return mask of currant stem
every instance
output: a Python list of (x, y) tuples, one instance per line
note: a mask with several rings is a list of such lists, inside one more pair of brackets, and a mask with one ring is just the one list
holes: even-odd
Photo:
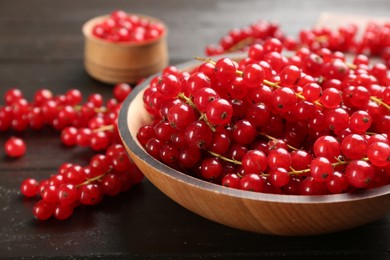
[(219, 154), (215, 153), (211, 151), (207, 150), (209, 153), (215, 157), (216, 157), (225, 161), (233, 163), (237, 165), (241, 165), (242, 163), (242, 162), (237, 160), (231, 159)]
[[(258, 132), (258, 134), (267, 138), (271, 140), (278, 140), (277, 138), (273, 137), (262, 132)], [(292, 146), (288, 144), (287, 145), (288, 147), (293, 150), (299, 150), (299, 149)]]
[(310, 172), (310, 168), (306, 168), (308, 169), (298, 170), (293, 170), (289, 172), (288, 171), (289, 175), (298, 175)]
[(217, 131), (215, 130), (217, 129), (213, 126), (211, 124), (207, 118), (206, 114), (205, 113), (201, 113), (201, 115), (199, 119), (204, 121), (209, 127), (212, 131), (213, 132)]
[(388, 110), (390, 110), (390, 106), (384, 102), (380, 98), (373, 96), (371, 96), (370, 99), (379, 105), (385, 106), (384, 107)]
[(270, 87), (277, 88), (282, 88), (277, 84), (279, 83), (269, 81), (265, 79), (263, 80), (263, 84), (264, 84)]
[[(308, 169), (298, 170), (291, 169), (293, 170), (288, 173), (291, 175), (298, 175), (310, 172), (310, 168), (306, 168)], [(332, 167), (334, 168), (334, 167), (342, 165), (348, 164), (352, 161), (346, 161), (338, 160), (338, 162), (332, 163)], [(366, 157), (359, 160), (367, 161), (370, 160)]]
[(92, 132), (96, 133), (97, 132), (106, 131), (110, 131), (114, 130), (114, 125), (112, 124), (110, 125), (105, 125), (95, 129), (94, 128)]
[(210, 63), (214, 65), (217, 64), (210, 58), (195, 56), (194, 59), (199, 61), (201, 62)]
[[(107, 108), (103, 106), (102, 107), (96, 108), (94, 108), (94, 112), (98, 113), (102, 113), (107, 112)], [(81, 111), (82, 107), (82, 105), (76, 105), (75, 107), (74, 105), (74, 110), (77, 111)]]
[(246, 46), (248, 46), (254, 43), (255, 42), (255, 38), (251, 37), (247, 37), (240, 41), (235, 44), (227, 50), (226, 51), (227, 53), (232, 52), (238, 51), (239, 50)]
[(180, 98), (183, 100), (194, 109), (198, 111), (201, 115), (199, 119), (204, 121), (210, 128), (214, 133), (216, 131), (215, 127), (211, 125), (207, 118), (206, 114), (199, 111), (196, 106), (194, 102), (188, 97), (183, 93), (179, 93), (178, 96)]
[(184, 93), (179, 93), (178, 96), (180, 98), (186, 102), (186, 103), (192, 107), (192, 108), (197, 109), (196, 105), (195, 104), (191, 99), (192, 98), (187, 97)]
[[(272, 82), (267, 80), (263, 80), (263, 84), (273, 88), (278, 88), (278, 89), (282, 87), (283, 86), (280, 86), (278, 82)], [(300, 99), (302, 100), (306, 100), (305, 97), (298, 93), (295, 93), (295, 96)], [(324, 107), (323, 106), (320, 102), (316, 101), (313, 102), (313, 103), (320, 107)]]
[(78, 188), (84, 185), (86, 185), (98, 180), (99, 180), (105, 176), (109, 173), (109, 172), (110, 171), (106, 172), (100, 175), (94, 177), (90, 179), (88, 179), (85, 181), (77, 185), (76, 184), (76, 188)]

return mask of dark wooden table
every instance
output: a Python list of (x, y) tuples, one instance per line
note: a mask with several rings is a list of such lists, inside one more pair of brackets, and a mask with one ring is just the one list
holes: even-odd
[[(18, 191), (21, 181), (28, 176), (43, 179), (56, 172), (58, 166), (64, 162), (86, 164), (93, 153), (86, 148), (66, 148), (61, 145), (58, 132), (47, 129), (38, 132), (30, 131), (19, 134), (27, 141), (28, 149), (27, 155), (18, 160), (9, 160), (0, 148), (0, 259), (116, 259), (145, 258), (168, 259), (216, 258), (227, 259), (253, 258), (276, 259), (284, 257), (305, 259), (314, 258), (328, 259), (352, 257), (366, 259), (390, 259), (390, 217), (356, 229), (338, 233), (311, 237), (283, 237), (254, 234), (228, 228), (199, 217), (176, 204), (166, 197), (146, 180), (129, 191), (114, 198), (106, 198), (99, 206), (77, 209), (71, 219), (61, 222), (54, 220), (39, 222), (34, 219), (31, 212), (33, 201), (22, 198)], [(84, 72), (82, 61), (83, 49), (82, 24), (89, 18), (119, 9), (154, 16), (166, 22), (169, 28), (169, 48), (171, 64), (176, 64), (197, 55), (203, 55), (204, 45), (215, 42), (231, 28), (245, 26), (257, 20), (269, 20), (278, 22), (287, 34), (295, 36), (300, 29), (311, 27), (323, 11), (376, 16), (387, 16), (390, 9), (389, 0), (367, 1), (339, 0), (317, 1), (266, 1), (244, 0), (240, 1), (206, 0), (194, 1), (164, 0), (121, 1), (117, 0), (68, 0), (64, 1), (42, 0), (0, 0), (0, 96), (9, 88), (17, 87), (23, 90), (27, 98), (31, 99), (35, 90), (43, 87), (51, 89), (55, 94), (60, 94), (71, 88), (78, 88), (86, 95), (93, 92), (101, 93), (107, 98), (111, 96), (112, 87), (93, 80)], [(8, 132), (0, 134), (0, 146), (11, 135), (16, 133)]]

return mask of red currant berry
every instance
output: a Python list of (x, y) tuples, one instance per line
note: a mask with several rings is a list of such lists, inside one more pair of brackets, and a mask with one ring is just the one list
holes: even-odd
[(64, 128), (61, 132), (61, 140), (64, 145), (69, 146), (73, 146), (77, 144), (77, 138), (78, 132), (77, 128), (69, 126), (71, 127), (69, 127)]
[(82, 204), (87, 205), (94, 205), (99, 204), (103, 197), (103, 193), (99, 185), (95, 184), (85, 184), (87, 185), (83, 185), (79, 188), (80, 190), (79, 200)]
[(289, 65), (285, 67), (284, 67), (280, 74), (280, 84), (285, 87), (292, 87), (297, 84), (300, 79), (301, 75), (301, 69), (294, 65)]
[(237, 174), (231, 173), (229, 174), (227, 174), (223, 177), (222, 182), (221, 184), (226, 187), (234, 188), (235, 189), (239, 189), (240, 187), (240, 178)]
[(342, 100), (342, 95), (341, 97), (340, 91), (334, 88), (328, 88), (324, 90), (323, 91), (320, 100), (321, 104), (326, 108), (337, 108), (340, 104)]
[(349, 184), (355, 187), (360, 188), (366, 187), (373, 179), (375, 174), (373, 166), (367, 162), (362, 160), (355, 160), (351, 162), (350, 162), (345, 169), (345, 175)]
[(290, 180), (290, 176), (287, 170), (284, 168), (276, 167), (278, 168), (274, 168), (269, 172), (270, 176), (269, 177), (271, 184), (275, 186), (276, 187), (282, 187), (288, 184)]
[(332, 136), (328, 135), (324, 135), (326, 136), (322, 136), (316, 140), (313, 146), (313, 151), (315, 156), (318, 157), (324, 157), (331, 161), (334, 161), (340, 154), (340, 144), (336, 138)]
[(53, 213), (54, 213), (54, 217), (59, 220), (64, 220), (69, 218), (73, 213), (73, 207), (69, 205), (64, 205), (60, 204), (56, 206)]
[(172, 127), (173, 127), (179, 130), (183, 130), (191, 123), (197, 120), (197, 114), (196, 112), (190, 105), (181, 103), (180, 104), (176, 104), (169, 109), (168, 113), (167, 118)]
[(204, 179), (205, 178), (207, 180), (214, 180), (218, 178), (222, 173), (222, 166), (219, 160), (220, 159), (214, 158), (206, 158), (208, 159), (204, 159), (201, 164), (201, 173)]
[(264, 77), (264, 71), (262, 67), (260, 65), (256, 64), (251, 64), (247, 66), (246, 66), (243, 72), (243, 83), (247, 86), (251, 88), (257, 87), (263, 84)]
[(71, 89), (67, 91), (65, 95), (67, 104), (73, 106), (77, 105), (78, 104), (82, 101), (82, 94), (80, 90), (76, 89)]
[(37, 180), (30, 178), (26, 178), (21, 184), (20, 190), (23, 195), (27, 197), (33, 197), (37, 195), (39, 191), (39, 183)]
[(351, 134), (346, 136), (343, 140), (341, 144), (341, 150), (344, 156), (349, 159), (352, 160), (360, 159), (366, 156), (367, 152), (367, 143), (364, 137), (360, 135), (356, 134)]
[(58, 191), (56, 186), (51, 185), (47, 187), (46, 187), (42, 193), (42, 199), (50, 203), (54, 203), (58, 202)]
[(215, 67), (215, 76), (218, 81), (228, 83), (233, 81), (236, 76), (236, 70), (237, 68), (235, 62), (230, 59), (226, 58), (221, 58), (216, 62)]
[(372, 123), (372, 119), (368, 112), (361, 110), (357, 110), (359, 111), (356, 111), (351, 115), (349, 123), (349, 128), (355, 133), (363, 134), (364, 133), (370, 128)]
[(286, 87), (282, 87), (282, 88), (277, 89), (273, 92), (272, 97), (272, 103), (274, 107), (277, 111), (282, 112), (286, 112), (290, 110), (294, 107), (297, 102), (297, 98), (294, 91), (290, 88)]
[(265, 190), (266, 183), (265, 182), (258, 174), (252, 173), (250, 173), (243, 176), (240, 181), (240, 189), (243, 190), (257, 192), (261, 192)]
[(313, 159), (310, 165), (310, 175), (312, 176), (314, 181), (319, 182), (325, 182), (329, 176), (333, 173), (333, 167), (331, 163), (327, 158), (323, 157), (318, 157), (314, 159)]
[(197, 148), (187, 147), (183, 147), (180, 151), (178, 160), (181, 166), (185, 168), (189, 168), (194, 167), (201, 158), (201, 153), (199, 149)]
[(325, 118), (326, 122), (330, 129), (334, 131), (336, 134), (342, 130), (348, 127), (349, 123), (349, 115), (347, 111), (345, 109), (341, 108), (336, 108), (334, 109), (330, 109), (326, 114)]
[(390, 164), (390, 146), (388, 143), (380, 142), (375, 142), (370, 145), (367, 149), (367, 155), (369, 160), (373, 165), (381, 167), (386, 166)]
[(277, 148), (272, 150), (271, 150), (268, 155), (268, 164), (271, 170), (272, 169), (277, 168), (290, 169), (291, 163), (291, 156), (289, 152), (286, 149), (282, 148)]
[(196, 93), (200, 90), (205, 88), (209, 90), (210, 92), (211, 83), (210, 79), (205, 73), (201, 72), (196, 72), (192, 74), (191, 74), (189, 78), (188, 79), (187, 84), (185, 84), (185, 89), (187, 93), (191, 96), (192, 96), (196, 97)]
[(212, 131), (205, 121), (195, 121), (192, 123), (186, 128), (185, 133), (185, 138), (188, 143), (190, 147), (197, 148), (206, 148), (210, 145), (212, 141), (213, 135)]
[(130, 85), (126, 83), (120, 83), (115, 86), (113, 90), (114, 97), (120, 102), (121, 102), (131, 93), (132, 89)]
[(328, 193), (327, 189), (326, 184), (325, 182), (319, 182), (315, 180), (314, 179), (313, 177), (309, 176), (307, 177), (301, 181), (299, 191), (300, 189), (299, 193), (302, 195), (324, 195)]
[(256, 173), (258, 174), (262, 172), (266, 169), (268, 164), (267, 159), (267, 157), (264, 152), (257, 150), (251, 150), (246, 153), (242, 158), (242, 166), (246, 173)]
[(310, 165), (311, 162), (313, 158), (311, 154), (304, 150), (295, 150), (290, 153), (291, 157), (291, 167), (295, 170), (300, 170), (307, 169)]
[(246, 120), (240, 120), (234, 124), (233, 129), (232, 136), (235, 142), (239, 144), (246, 145), (252, 143), (255, 139), (257, 135), (257, 131), (255, 127), (248, 121)]
[(329, 191), (330, 192), (335, 194), (340, 193), (347, 191), (349, 184), (347, 180), (346, 179), (345, 175), (337, 171), (334, 171), (333, 174), (332, 174), (327, 178), (326, 183), (327, 188)]
[(199, 89), (193, 94), (194, 98), (194, 102), (198, 110), (202, 112), (205, 112), (207, 107), (209, 103), (220, 98), (216, 91), (214, 89), (207, 87), (205, 88), (201, 88)]
[(12, 137), (8, 139), (4, 145), (4, 147), (6, 154), (10, 157), (17, 158), (23, 156), (26, 152), (26, 145), (24, 141), (20, 138), (14, 137)]
[(41, 201), (36, 202), (33, 208), (33, 215), (39, 220), (45, 220), (49, 219), (52, 215), (54, 211), (54, 209), (53, 205), (49, 202), (43, 200), (39, 200)]
[(111, 196), (115, 196), (121, 192), (122, 186), (121, 177), (120, 179), (119, 175), (110, 173), (110, 174), (105, 175), (101, 180), (99, 184), (100, 187), (103, 193), (108, 195)]
[(60, 204), (67, 205), (74, 205), (77, 201), (79, 197), (79, 192), (76, 186), (71, 184), (62, 184), (58, 189), (58, 200)]
[(218, 99), (211, 101), (207, 106), (206, 111), (206, 115), (209, 122), (213, 125), (224, 125), (228, 123), (230, 121), (233, 114), (233, 108), (231, 104), (231, 103), (224, 99)]

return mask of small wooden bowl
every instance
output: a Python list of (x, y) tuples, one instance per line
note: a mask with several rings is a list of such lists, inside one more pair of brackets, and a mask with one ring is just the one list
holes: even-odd
[[(184, 207), (210, 220), (235, 228), (258, 233), (291, 236), (321, 234), (334, 232), (352, 228), (380, 219), (390, 212), (390, 185), (353, 194), (344, 194), (313, 196), (280, 195), (259, 193), (234, 189), (210, 183), (190, 176), (173, 169), (158, 161), (148, 154), (141, 146), (137, 140), (136, 136), (138, 129), (143, 125), (152, 121), (144, 108), (142, 96), (150, 81), (150, 78), (136, 88), (123, 104), (119, 116), (119, 131), (124, 144), (131, 158), (150, 181), (166, 195)], [(200, 64), (194, 60), (179, 67), (189, 70)]]
[(85, 39), (84, 48), (84, 66), (88, 74), (94, 78), (105, 83), (114, 84), (126, 82), (132, 83), (149, 76), (163, 69), (168, 63), (168, 51), (166, 39), (167, 33), (167, 27), (163, 22), (155, 18), (143, 15), (135, 14), (139, 17), (162, 24), (165, 30), (160, 37), (154, 40), (147, 41), (140, 43), (113, 43), (99, 38), (92, 35), (92, 30), (95, 25), (101, 22), (108, 17), (108, 15), (96, 17), (88, 21), (83, 25), (82, 30)]

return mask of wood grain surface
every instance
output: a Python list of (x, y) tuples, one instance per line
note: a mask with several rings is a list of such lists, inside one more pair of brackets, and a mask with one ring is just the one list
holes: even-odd
[[(390, 259), (390, 217), (356, 229), (327, 235), (307, 237), (285, 237), (261, 235), (235, 230), (204, 219), (188, 211), (169, 199), (146, 180), (133, 189), (114, 198), (105, 198), (102, 204), (95, 207), (77, 209), (71, 219), (63, 222), (52, 220), (40, 222), (33, 219), (31, 211), (33, 201), (23, 199), (18, 192), (19, 185), (24, 178), (32, 176), (38, 179), (43, 179), (54, 173), (62, 162), (86, 164), (93, 153), (85, 148), (66, 148), (61, 145), (58, 132), (47, 129), (38, 132), (30, 131), (18, 134), (26, 140), (28, 147), (26, 156), (18, 160), (6, 159), (3, 149), (0, 149), (0, 259), (143, 259), (147, 258), (164, 259), (278, 259), (286, 257), (290, 259), (331, 259), (351, 257), (362, 259)], [(49, 88), (56, 94), (62, 93), (71, 88), (79, 88), (87, 95), (97, 91), (107, 98), (111, 96), (112, 86), (95, 81), (87, 75), (83, 68), (83, 37), (81, 31), (82, 24), (90, 18), (108, 13), (116, 9), (153, 16), (165, 22), (169, 29), (168, 40), (170, 63), (176, 64), (203, 54), (204, 45), (215, 42), (231, 28), (242, 27), (259, 20), (268, 20), (278, 22), (285, 33), (295, 36), (299, 30), (313, 26), (322, 12), (331, 12), (388, 17), (390, 8), (389, 0), (331, 0), (325, 1), (309, 0), (299, 1), (265, 0), (261, 1), (251, 0), (195, 0), (191, 1), (169, 0), (84, 0), (80, 1), (72, 0), (0, 0), (0, 96), (10, 87), (20, 87), (28, 99), (32, 98), (35, 90), (44, 87)], [(14, 132), (8, 132), (0, 134), (0, 145), (4, 142)]]

